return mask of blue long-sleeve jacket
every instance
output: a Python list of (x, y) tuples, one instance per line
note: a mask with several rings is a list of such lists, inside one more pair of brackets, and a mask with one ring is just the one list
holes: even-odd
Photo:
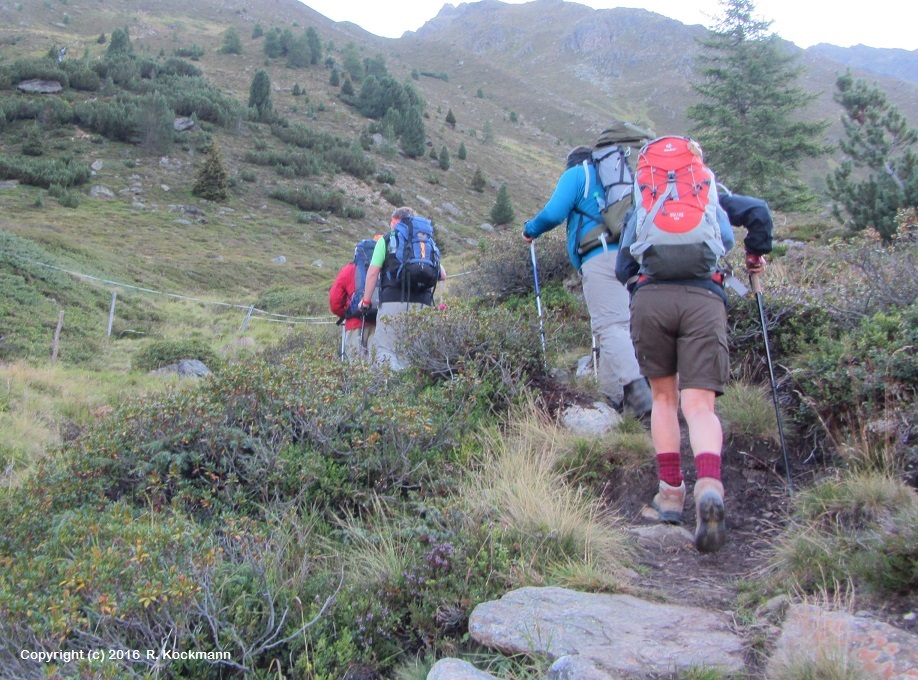
[[(718, 216), (721, 230), (722, 241), (727, 252), (735, 246), (735, 237), (731, 226), (745, 226), (748, 232), (743, 244), (747, 253), (759, 255), (765, 254), (772, 251), (773, 220), (766, 201), (753, 197), (732, 194), (719, 196), (719, 203), (722, 209)], [(630, 247), (636, 237), (636, 219), (628, 219), (621, 238), (616, 267), (616, 277), (624, 284), (639, 273), (639, 265), (630, 253)], [(665, 283), (676, 283), (701, 286), (715, 291), (726, 301), (726, 295), (721, 285), (709, 280), (669, 281)]]
[[(523, 233), (527, 236), (535, 238), (567, 221), (567, 244), (570, 260), (575, 269), (579, 270), (585, 261), (603, 251), (599, 247), (582, 256), (578, 254), (579, 236), (593, 226), (602, 222), (594, 192), (603, 192), (597, 181), (595, 168), (591, 164), (587, 164), (587, 170), (589, 174), (590, 190), (585, 192), (587, 177), (583, 165), (577, 165), (567, 169), (561, 176), (551, 197), (539, 213), (532, 219), (525, 223)], [(609, 250), (617, 249), (617, 244), (609, 243)]]

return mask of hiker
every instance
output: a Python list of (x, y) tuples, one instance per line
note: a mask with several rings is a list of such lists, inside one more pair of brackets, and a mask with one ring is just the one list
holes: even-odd
[[(568, 254), (573, 267), (582, 275), (583, 293), (591, 320), (592, 329), (599, 342), (598, 382), (600, 390), (616, 410), (627, 410), (640, 419), (651, 410), (651, 394), (646, 380), (641, 374), (629, 331), (630, 321), (628, 292), (615, 276), (617, 235), (607, 232), (595, 196), (604, 192), (596, 170), (591, 161), (593, 148), (579, 145), (568, 154), (565, 169), (547, 203), (535, 217), (525, 223), (522, 235), (527, 244), (566, 221)], [(599, 231), (586, 243), (582, 236)]]
[[(659, 486), (651, 504), (662, 522), (680, 524), (687, 490), (681, 469), (679, 407), (686, 422), (697, 475), (693, 492), (696, 511), (695, 547), (702, 553), (718, 551), (726, 540), (723, 484), (721, 478), (722, 426), (715, 412), (715, 398), (723, 393), (729, 373), (725, 280), (729, 276), (718, 264), (710, 245), (711, 234), (689, 245), (660, 247), (660, 237), (652, 236), (653, 226), (642, 229), (642, 209), (650, 209), (647, 219), (654, 221), (654, 215), (677, 216), (683, 230), (688, 217), (682, 208), (663, 205), (668, 191), (651, 190), (643, 178), (640, 159), (635, 182), (635, 200), (643, 190), (649, 198), (631, 215), (621, 239), (616, 274), (631, 292), (631, 331), (642, 372), (649, 378), (652, 394), (651, 435), (658, 465)], [(714, 175), (702, 165), (701, 148), (689, 139), (688, 154), (696, 156), (696, 171), (709, 173), (711, 178), (694, 185), (702, 188), (700, 196), (708, 195), (716, 218), (714, 248), (723, 254), (736, 244), (731, 226), (745, 226), (748, 231), (744, 241), (746, 272), (760, 275), (765, 269), (764, 254), (771, 252), (773, 224), (768, 205), (760, 199), (737, 195), (718, 195)], [(696, 253), (705, 261), (692, 276), (686, 273), (689, 269)]]
[(365, 359), (370, 356), (370, 347), (376, 328), (376, 309), (356, 310), (360, 299), (355, 293), (359, 290), (359, 296), (363, 296), (367, 270), (372, 253), (375, 248), (375, 242), (382, 238), (380, 234), (371, 239), (365, 239), (356, 244), (354, 259), (343, 267), (339, 271), (329, 291), (329, 304), (331, 312), (339, 317), (339, 322), (344, 324), (344, 340), (342, 348), (342, 359), (350, 358)]
[(399, 207), (392, 214), (390, 223), (392, 230), (377, 242), (367, 274), (363, 298), (359, 304), (362, 309), (371, 306), (371, 295), (379, 282), (379, 302), (375, 339), (375, 363), (388, 365), (395, 370), (406, 369), (406, 362), (396, 353), (394, 320), (397, 316), (410, 309), (431, 305), (436, 284), (446, 279), (446, 273), (440, 262), (439, 251), (432, 237), (432, 227), (429, 221), (419, 216), (409, 207)]

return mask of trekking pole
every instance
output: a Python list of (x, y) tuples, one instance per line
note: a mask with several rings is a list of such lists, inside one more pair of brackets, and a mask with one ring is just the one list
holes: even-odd
[(777, 421), (780, 443), (786, 471), (789, 496), (793, 496), (793, 487), (791, 477), (791, 470), (786, 445), (778, 395), (778, 392), (770, 350), (768, 336), (762, 289), (759, 274), (750, 274), (750, 285), (756, 298), (762, 329), (767, 363)]
[(345, 345), (346, 347), (346, 330), (345, 321), (343, 317), (337, 323), (342, 326), (342, 330), (340, 346), (339, 355), (342, 362), (346, 361)]
[(592, 350), (592, 360), (593, 366), (594, 378), (598, 383), (598, 365), (600, 350), (597, 341), (595, 333), (593, 333), (592, 324), (592, 319), (591, 321), (591, 328)]
[(530, 249), (533, 271), (537, 310), (538, 314), (541, 345), (543, 359), (543, 363), (547, 363), (546, 344), (540, 290), (535, 247), (534, 241), (530, 243)]

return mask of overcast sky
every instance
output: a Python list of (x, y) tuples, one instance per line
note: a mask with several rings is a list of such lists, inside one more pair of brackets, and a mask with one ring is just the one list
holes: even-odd
[[(831, 3), (815, 0), (758, 0), (755, 4), (760, 18), (773, 21), (772, 30), (784, 38), (803, 48), (823, 42), (845, 47), (860, 44), (876, 47), (918, 49), (918, 10), (913, 0), (871, 0), (867, 1), (841, 0)], [(305, 4), (334, 21), (350, 21), (377, 35), (395, 38), (410, 30), (416, 30), (439, 12), (445, 3), (441, 0), (397, 0), (390, 2), (375, 0), (304, 0)], [(719, 0), (636, 0), (632, 3), (621, 3), (614, 0), (581, 0), (580, 4), (596, 8), (639, 7), (691, 24), (711, 25), (720, 12)], [(503, 0), (513, 4), (524, 0)]]

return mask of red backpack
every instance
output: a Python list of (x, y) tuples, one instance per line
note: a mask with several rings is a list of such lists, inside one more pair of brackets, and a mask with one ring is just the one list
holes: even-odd
[(691, 139), (675, 136), (667, 136), (653, 140), (643, 147), (638, 157), (634, 187), (634, 199), (636, 223), (635, 239), (630, 248), (631, 254), (640, 265), (641, 273), (653, 279), (664, 280), (705, 279), (716, 272), (718, 259), (725, 253), (718, 218), (719, 203), (714, 173), (703, 163), (701, 147)]

